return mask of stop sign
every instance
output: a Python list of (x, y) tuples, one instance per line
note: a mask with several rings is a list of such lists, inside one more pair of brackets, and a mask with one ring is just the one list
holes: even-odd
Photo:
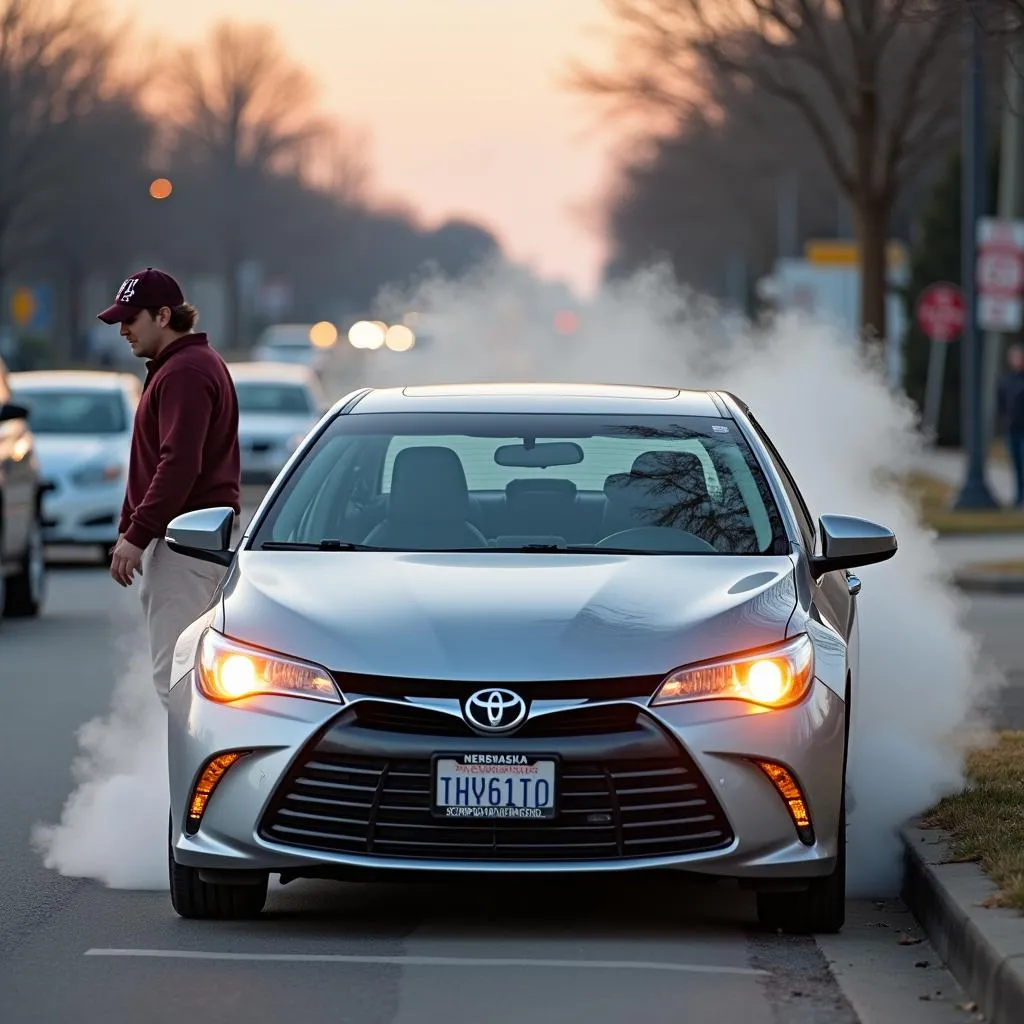
[(916, 306), (916, 320), (921, 329), (932, 341), (947, 342), (951, 341), (959, 335), (963, 327), (965, 316), (964, 305), (961, 291), (957, 285), (942, 282), (929, 285), (920, 293)]

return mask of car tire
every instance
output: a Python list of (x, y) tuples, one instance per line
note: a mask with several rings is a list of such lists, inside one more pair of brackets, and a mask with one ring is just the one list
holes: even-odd
[(188, 919), (213, 920), (236, 920), (257, 918), (261, 913), (265, 904), (268, 890), (269, 876), (265, 874), (261, 884), (212, 884), (200, 880), (198, 869), (179, 864), (174, 860), (172, 847), (168, 841), (168, 859), (171, 906), (179, 916)]
[(760, 924), (767, 928), (791, 934), (807, 935), (814, 934), (834, 934), (840, 932), (845, 922), (846, 896), (846, 817), (844, 796), (841, 807), (838, 849), (835, 867), (831, 875), (809, 879), (806, 890), (792, 892), (758, 892), (757, 897), (757, 911)]
[(41, 527), (37, 519), (33, 524), (28, 543), (18, 572), (7, 580), (7, 585), (3, 608), (4, 614), (9, 617), (33, 617), (38, 615), (45, 600), (46, 586), (46, 566)]

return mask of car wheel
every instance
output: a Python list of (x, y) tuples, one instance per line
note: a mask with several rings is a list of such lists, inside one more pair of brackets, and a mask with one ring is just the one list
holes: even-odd
[(810, 879), (806, 890), (794, 892), (761, 892), (757, 894), (757, 909), (759, 921), (764, 927), (792, 934), (832, 934), (840, 932), (845, 922), (846, 896), (846, 814), (844, 797), (840, 811), (840, 840), (835, 868), (829, 876)]
[(261, 884), (212, 884), (200, 880), (198, 869), (178, 864), (174, 859), (171, 847), (168, 841), (168, 856), (170, 895), (173, 908), (179, 916), (189, 919), (224, 920), (250, 919), (259, 916), (266, 902), (269, 876), (265, 875)]
[(46, 583), (46, 571), (45, 554), (40, 525), (37, 520), (32, 527), (27, 547), (18, 572), (8, 580), (6, 594), (4, 601), (4, 614), (11, 617), (30, 617), (38, 615), (45, 599)]

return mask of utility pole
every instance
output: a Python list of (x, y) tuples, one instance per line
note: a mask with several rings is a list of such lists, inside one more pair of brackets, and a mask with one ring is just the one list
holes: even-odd
[(995, 508), (997, 504), (990, 491), (985, 476), (986, 432), (984, 428), (982, 402), (982, 348), (978, 330), (977, 277), (977, 221), (985, 210), (986, 150), (983, 35), (979, 15), (972, 4), (965, 4), (966, 29), (968, 36), (967, 59), (965, 63), (963, 125), (962, 226), (962, 270), (965, 313), (962, 341), (962, 386), (961, 441), (966, 445), (968, 458), (965, 478), (961, 490), (954, 503), (954, 508)]
[[(998, 210), (999, 218), (1007, 220), (1017, 220), (1024, 212), (1024, 190), (1022, 150), (1024, 135), (1021, 130), (1021, 119), (1024, 112), (1024, 68), (1021, 64), (1024, 51), (1019, 39), (1020, 19), (1011, 7), (1007, 9), (1005, 70), (1004, 75), (1004, 105), (1002, 117)], [(996, 395), (1003, 357), (1003, 342), (1007, 335), (989, 330), (985, 336), (985, 354), (983, 400), (985, 443), (988, 452), (994, 434)]]

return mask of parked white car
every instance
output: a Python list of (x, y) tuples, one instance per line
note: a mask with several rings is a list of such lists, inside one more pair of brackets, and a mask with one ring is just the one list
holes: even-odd
[(275, 479), (295, 449), (329, 406), (317, 375), (311, 368), (295, 364), (256, 362), (228, 363), (235, 386), (239, 405), (239, 434), (242, 483), (270, 483)]
[(10, 374), (10, 387), (15, 400), (28, 408), (43, 479), (48, 488), (43, 497), (43, 541), (49, 545), (98, 545), (105, 559), (117, 538), (117, 528), (127, 480), (132, 428), (142, 386), (136, 375), (112, 371), (35, 371)]

